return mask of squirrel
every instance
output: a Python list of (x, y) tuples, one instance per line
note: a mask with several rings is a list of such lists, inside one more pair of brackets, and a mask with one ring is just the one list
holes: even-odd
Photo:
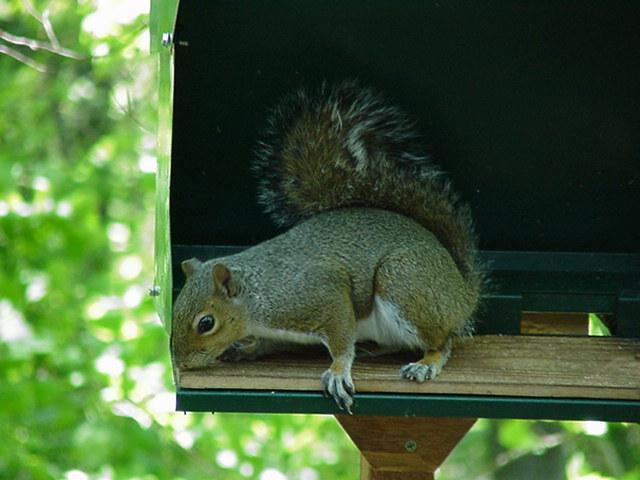
[(353, 80), (333, 85), (325, 83), (314, 89), (302, 89), (287, 96), (271, 111), (266, 130), (256, 149), (253, 169), (259, 181), (259, 201), (278, 226), (292, 227), (279, 235), (236, 254), (203, 262), (194, 258), (180, 264), (187, 280), (174, 305), (171, 340), (174, 363), (181, 369), (208, 367), (221, 359), (253, 358), (292, 344), (323, 344), (333, 360), (321, 377), (324, 392), (334, 398), (339, 408), (351, 413), (355, 388), (351, 374), (356, 342), (375, 342), (386, 352), (410, 349), (423, 352), (422, 358), (400, 368), (400, 376), (419, 383), (437, 376), (449, 359), (454, 337), (470, 335), (485, 275), (476, 255), (477, 245), (469, 207), (462, 202), (423, 145), (412, 118), (375, 91)]

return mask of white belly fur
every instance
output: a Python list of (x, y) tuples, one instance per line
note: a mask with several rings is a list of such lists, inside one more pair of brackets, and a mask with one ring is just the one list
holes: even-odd
[(421, 340), (415, 327), (404, 318), (399, 310), (393, 303), (378, 296), (374, 296), (374, 304), (372, 312), (367, 318), (357, 321), (356, 326), (357, 341), (375, 341), (378, 345), (398, 348), (419, 349), (424, 349), (426, 344)]
[[(356, 322), (356, 341), (372, 341), (381, 346), (402, 349), (424, 349), (425, 345), (418, 335), (416, 328), (403, 317), (400, 311), (393, 303), (374, 295), (373, 309), (369, 316)], [(250, 334), (282, 342), (289, 342), (301, 344), (326, 344), (321, 335), (304, 333), (281, 329), (270, 328), (263, 325), (254, 325)]]

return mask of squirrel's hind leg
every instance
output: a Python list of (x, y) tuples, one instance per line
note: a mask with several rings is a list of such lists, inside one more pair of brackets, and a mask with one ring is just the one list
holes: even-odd
[[(386, 303), (394, 305), (405, 323), (396, 321), (399, 330), (404, 331), (411, 330), (419, 340), (425, 353), (422, 359), (408, 364), (401, 368), (400, 373), (403, 378), (420, 382), (432, 379), (439, 374), (450, 357), (452, 345), (452, 337), (463, 329), (473, 309), (475, 299), (469, 293), (469, 288), (448, 253), (435, 240), (416, 244), (410, 247), (401, 248), (386, 256), (376, 272), (376, 294)], [(406, 345), (412, 347), (417, 345)]]
[(451, 345), (452, 341), (450, 336), (439, 349), (430, 349), (426, 351), (423, 358), (419, 361), (410, 363), (401, 368), (400, 373), (403, 378), (420, 382), (432, 379), (439, 374), (451, 355)]

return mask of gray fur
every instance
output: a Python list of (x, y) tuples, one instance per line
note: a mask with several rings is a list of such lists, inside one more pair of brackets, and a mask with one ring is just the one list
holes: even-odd
[[(256, 151), (254, 170), (258, 177), (260, 202), (279, 226), (290, 226), (321, 211), (353, 206), (366, 206), (391, 210), (413, 218), (434, 234), (451, 254), (464, 276), (480, 288), (485, 277), (476, 256), (476, 239), (469, 209), (452, 189), (450, 182), (434, 164), (415, 127), (415, 121), (398, 108), (389, 104), (382, 95), (353, 81), (331, 86), (323, 83), (318, 90), (301, 90), (284, 98), (271, 113), (267, 127)], [(325, 152), (334, 152), (328, 158)]]

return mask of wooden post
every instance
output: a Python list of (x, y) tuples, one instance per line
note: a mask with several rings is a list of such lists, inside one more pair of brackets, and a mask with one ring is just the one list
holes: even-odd
[(360, 480), (433, 480), (436, 469), (442, 464), (449, 454), (477, 420), (473, 418), (388, 417), (376, 416), (358, 416), (336, 415), (338, 421), (354, 442), (361, 452), (361, 473)]
[(524, 312), (521, 321), (521, 334), (545, 334), (568, 335), (588, 335), (589, 331), (589, 315), (585, 313), (574, 313)]

